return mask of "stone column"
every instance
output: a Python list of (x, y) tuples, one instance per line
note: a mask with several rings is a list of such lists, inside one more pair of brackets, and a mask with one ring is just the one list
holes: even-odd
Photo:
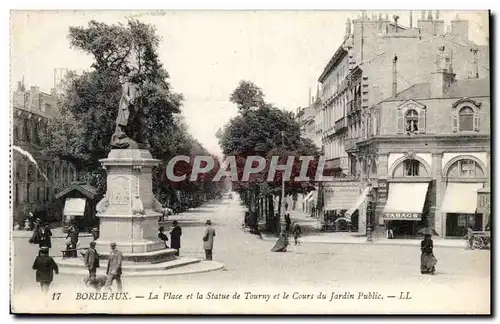
[(383, 232), (385, 232), (385, 228), (383, 218), (384, 217), (383, 212), (387, 201), (388, 189), (387, 181), (388, 177), (388, 153), (379, 153), (377, 161), (377, 184), (376, 197), (375, 204), (376, 202), (375, 211), (375, 218), (377, 226), (379, 230), (379, 235), (383, 235)]
[(444, 238), (445, 232), (445, 215), (440, 211), (445, 191), (445, 183), (443, 182), (442, 157), (442, 152), (438, 153), (432, 153), (432, 172), (431, 176), (435, 178), (436, 191), (435, 202), (434, 206), (430, 206), (429, 212), (431, 216), (434, 215), (434, 228), (440, 237)]
[(160, 262), (172, 259), (174, 250), (166, 249), (163, 242), (158, 239), (157, 235), (159, 218), (162, 214), (158, 211), (159, 205), (152, 193), (152, 168), (158, 164), (158, 160), (153, 159), (149, 151), (138, 149), (122, 149), (118, 150), (111, 150), (107, 158), (100, 161), (107, 170), (107, 191), (104, 199), (96, 207), (100, 221), (100, 236), (96, 243), (99, 250), (105, 255), (104, 251), (109, 251), (109, 243), (114, 241), (117, 245), (117, 249), (123, 253), (124, 260), (139, 262)]

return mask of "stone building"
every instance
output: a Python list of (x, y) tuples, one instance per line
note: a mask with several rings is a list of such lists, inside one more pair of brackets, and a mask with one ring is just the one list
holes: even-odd
[[(358, 144), (367, 140), (385, 116), (378, 115), (379, 110), (373, 108), (383, 101), (396, 95), (399, 89), (406, 89), (414, 85), (428, 83), (435, 77), (436, 67), (436, 52), (438, 48), (444, 48), (440, 55), (448, 57), (453, 66), (453, 71), (456, 80), (489, 78), (489, 46), (479, 46), (469, 40), (468, 21), (462, 20), (457, 16), (450, 24), (448, 31), (445, 31), (445, 22), (439, 18), (439, 12), (423, 12), (415, 27), (411, 25), (407, 27), (398, 24), (398, 16), (390, 21), (387, 14), (372, 15), (371, 18), (364, 13), (352, 21), (347, 20), (344, 39), (328, 63), (318, 79), (321, 85), (322, 121), (322, 139), (325, 149), (327, 174), (334, 176), (335, 180), (324, 184), (325, 196), (325, 210), (339, 211), (346, 208), (348, 216), (356, 215), (353, 220), (361, 232), (365, 231), (367, 222), (367, 201), (375, 198), (376, 191), (370, 189), (378, 187), (376, 154), (371, 154), (361, 157)], [(368, 176), (362, 176), (363, 162), (372, 169)]]
[(357, 143), (357, 155), (360, 161), (360, 181), (367, 184), (372, 183), (376, 209), (372, 225), (382, 231), (388, 222), (397, 236), (414, 236), (419, 228), (429, 226), (433, 228), (443, 237), (463, 237), (466, 225), (471, 223), (475, 230), (483, 230), (488, 223), (487, 213), (477, 213), (478, 190), (490, 187), (490, 85), (489, 78), (476, 78), (457, 80), (451, 60), (445, 47), (435, 50), (436, 71), (431, 74), (428, 82), (417, 83), (372, 107), (370, 113), (379, 116), (374, 124), (369, 124), (367, 138)]
[(57, 98), (54, 94), (48, 94), (40, 91), (38, 87), (33, 86), (27, 90), (23, 83), (19, 81), (17, 89), (13, 92), (12, 141), (13, 145), (31, 154), (38, 164), (39, 168), (24, 155), (13, 149), (12, 155), (12, 201), (13, 219), (17, 222), (23, 222), (28, 212), (38, 213), (49, 220), (61, 219), (60, 211), (52, 206), (57, 192), (70, 185), (71, 181), (76, 180), (77, 176), (76, 169), (69, 163), (49, 158), (41, 154), (41, 140), (46, 134), (48, 121), (58, 113)]

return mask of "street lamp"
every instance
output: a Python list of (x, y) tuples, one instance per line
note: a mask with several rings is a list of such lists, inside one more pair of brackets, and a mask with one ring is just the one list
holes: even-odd
[(367, 242), (373, 242), (372, 235), (372, 227), (371, 229), (372, 223), (372, 218), (373, 206), (372, 195), (371, 193), (367, 195), (368, 202), (367, 215), (366, 220), (367, 218)]

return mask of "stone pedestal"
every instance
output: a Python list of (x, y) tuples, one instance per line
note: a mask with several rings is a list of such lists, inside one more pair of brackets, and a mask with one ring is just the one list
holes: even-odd
[(117, 149), (111, 151), (106, 159), (99, 160), (107, 172), (107, 193), (97, 207), (97, 215), (100, 219), (100, 236), (96, 243), (97, 249), (104, 258), (108, 255), (103, 251), (109, 251), (109, 243), (113, 242), (117, 243), (117, 249), (123, 253), (123, 258), (128, 261), (157, 263), (167, 261), (175, 258), (173, 249), (165, 249), (164, 243), (157, 238), (158, 228), (158, 221), (161, 213), (154, 210), (155, 204), (155, 198), (152, 191), (152, 168), (158, 164), (158, 160), (153, 159), (149, 151), (144, 149)]

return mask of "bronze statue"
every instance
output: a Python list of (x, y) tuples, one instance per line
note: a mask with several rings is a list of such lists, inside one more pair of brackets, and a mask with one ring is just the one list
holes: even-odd
[(146, 144), (142, 133), (143, 131), (140, 100), (141, 98), (141, 91), (138, 80), (128, 68), (127, 70), (127, 74), (122, 83), (122, 94), (119, 105), (115, 131), (111, 139), (111, 147), (115, 149), (123, 149), (127, 148), (131, 149), (138, 148), (142, 144)]

